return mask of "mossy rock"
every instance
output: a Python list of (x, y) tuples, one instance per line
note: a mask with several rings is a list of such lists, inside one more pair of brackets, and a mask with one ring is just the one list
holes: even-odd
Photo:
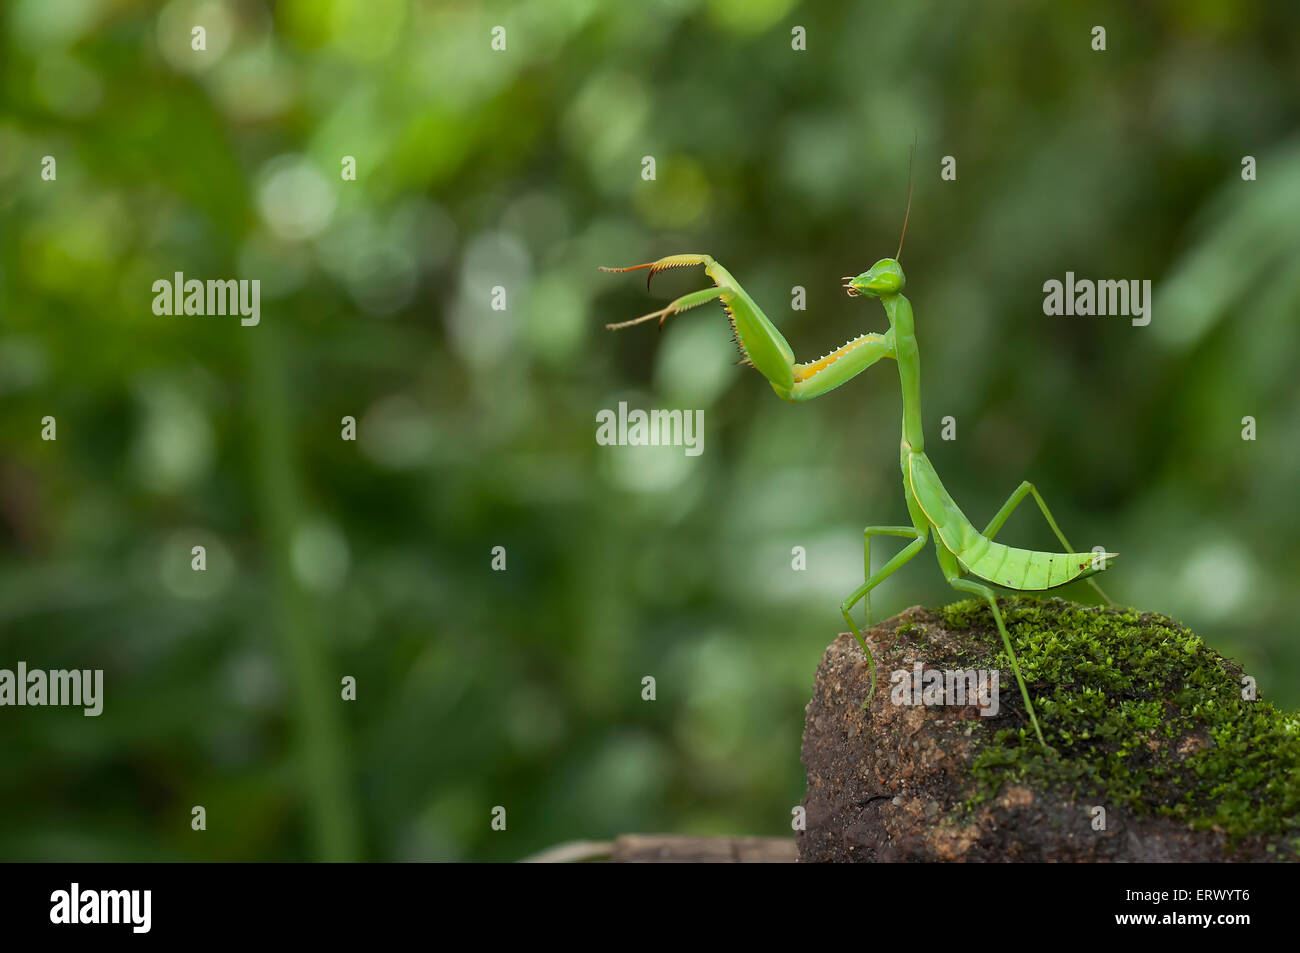
[[(865, 633), (879, 668), (879, 685), (866, 711), (870, 670), (853, 636), (842, 635), (827, 649), (807, 711), (803, 756), (809, 779), (806, 831), (798, 835), (802, 860), (1295, 860), (1300, 853), (1300, 717), (1262, 700), (1245, 700), (1242, 671), (1181, 624), (1162, 615), (1021, 597), (998, 601), (1050, 751), (1037, 742), (989, 609), (981, 600), (964, 601), (936, 611), (915, 607)], [(975, 704), (898, 704), (890, 674), (913, 671), (917, 661), (927, 670), (996, 670), (999, 674), (998, 711), (983, 717)]]

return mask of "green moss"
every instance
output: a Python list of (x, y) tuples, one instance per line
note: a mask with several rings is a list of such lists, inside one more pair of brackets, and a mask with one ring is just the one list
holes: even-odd
[[(1028, 728), (994, 730), (980, 724), (974, 768), (976, 787), (971, 806), (992, 798), (1007, 780), (1064, 788), (1078, 798), (1141, 815), (1165, 815), (1199, 828), (1220, 828), (1234, 840), (1251, 835), (1286, 836), (1293, 852), (1300, 830), (1300, 716), (1279, 711), (1270, 702), (1242, 700), (1241, 669), (1222, 658), (1183, 625), (1158, 615), (1018, 597), (998, 601), (1046, 738), (1055, 751), (1043, 751)], [(948, 628), (980, 631), (991, 650), (982, 661), (1008, 669), (990, 610), (982, 600), (967, 600), (939, 610)], [(1003, 707), (1023, 705), (1010, 676), (1002, 685)]]

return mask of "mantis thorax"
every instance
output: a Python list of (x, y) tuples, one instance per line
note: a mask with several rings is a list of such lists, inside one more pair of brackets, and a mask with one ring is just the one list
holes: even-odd
[(919, 351), (914, 331), (913, 313), (909, 301), (901, 294), (881, 296), (881, 302), (889, 319), (894, 340), (895, 356), (899, 370), (902, 399), (902, 436), (913, 452), (924, 453), (924, 439), (921, 408), (920, 371)]

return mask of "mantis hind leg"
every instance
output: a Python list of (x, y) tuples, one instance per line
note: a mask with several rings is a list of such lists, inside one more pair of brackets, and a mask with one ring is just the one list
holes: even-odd
[[(864, 574), (868, 577), (863, 584), (841, 603), (841, 612), (868, 660), (870, 671), (870, 692), (862, 707), (867, 708), (874, 695), (877, 678), (874, 659), (862, 633), (852, 619), (851, 611), (858, 601), (867, 600), (867, 626), (871, 623), (869, 593), (877, 585), (913, 558), (924, 546), (928, 537), (928, 529), (920, 530), (911, 526), (869, 526), (864, 531)], [(870, 571), (870, 540), (873, 535), (886, 535), (904, 537), (913, 537), (912, 541), (891, 559), (873, 576)]]
[[(1076, 551), (1063, 534), (1042, 497), (1034, 485), (1029, 481), (1023, 481), (989, 523), (983, 534), (991, 541), (996, 533), (1019, 505), (1027, 496), (1032, 495), (1047, 523), (1067, 552), (1072, 553)], [(1087, 581), (1111, 608), (1117, 604), (1111, 599), (1094, 579), (1089, 578)]]
[(956, 590), (980, 596), (988, 602), (1001, 637), (1014, 674), (1020, 689), (1030, 719), (1040, 744), (1047, 747), (1033, 708), (1032, 702), (1018, 664), (1018, 660), (1010, 641), (1003, 619), (997, 605), (994, 591), (990, 587), (953, 574), (948, 577), (949, 584)]

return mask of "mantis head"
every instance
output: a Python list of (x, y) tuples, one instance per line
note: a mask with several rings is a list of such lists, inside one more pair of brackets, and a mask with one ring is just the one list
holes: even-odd
[(878, 261), (867, 271), (855, 277), (846, 277), (842, 279), (847, 283), (843, 286), (849, 296), (885, 297), (899, 293), (905, 285), (905, 278), (899, 260), (887, 257)]

